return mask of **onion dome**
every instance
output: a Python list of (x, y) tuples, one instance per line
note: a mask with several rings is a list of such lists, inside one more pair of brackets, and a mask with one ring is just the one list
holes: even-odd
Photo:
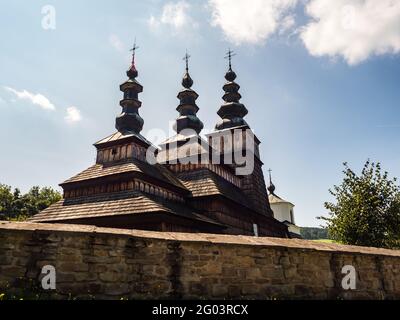
[(271, 169), (267, 170), (269, 171), (269, 183), (270, 181), (268, 188), (267, 188), (270, 194), (274, 194), (274, 192), (276, 188), (274, 184), (272, 183), (272, 179), (271, 174), (272, 170)]
[(270, 194), (274, 194), (275, 189), (275, 185), (271, 182), (268, 188), (268, 190)]
[(120, 102), (120, 106), (122, 107), (122, 112), (116, 119), (116, 129), (123, 134), (128, 133), (134, 133), (138, 134), (142, 130), (144, 122), (139, 114), (138, 110), (141, 106), (142, 102), (138, 100), (138, 94), (143, 91), (143, 87), (136, 79), (138, 72), (135, 65), (135, 52), (138, 48), (135, 44), (131, 51), (133, 51), (132, 58), (132, 62), (130, 67), (126, 73), (128, 77), (127, 81), (120, 85), (120, 90), (124, 93), (123, 98)]
[(245, 115), (247, 115), (248, 111), (244, 105), (240, 102), (241, 96), (239, 92), (240, 86), (234, 81), (237, 77), (236, 73), (232, 70), (231, 61), (232, 55), (233, 57), (233, 52), (229, 49), (227, 58), (229, 58), (229, 68), (225, 76), (225, 78), (227, 81), (223, 87), (225, 93), (223, 96), (224, 104), (220, 108), (217, 113), (221, 118), (220, 122), (216, 125), (216, 129), (220, 130), (242, 126), (247, 126), (247, 122), (243, 119)]
[(197, 116), (198, 109), (200, 108), (196, 105), (196, 101), (199, 95), (190, 87), (193, 85), (193, 81), (189, 74), (188, 59), (191, 57), (186, 53), (184, 60), (186, 60), (186, 68), (185, 73), (183, 77), (182, 82), (183, 89), (179, 92), (177, 97), (180, 101), (180, 103), (176, 110), (179, 112), (179, 116), (176, 120), (176, 124), (174, 126), (174, 130), (179, 134), (182, 130), (189, 129), (193, 129), (198, 135), (203, 128), (203, 124)]

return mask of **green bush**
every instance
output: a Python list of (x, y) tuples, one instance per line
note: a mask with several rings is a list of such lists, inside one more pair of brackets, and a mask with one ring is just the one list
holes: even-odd
[(62, 198), (60, 192), (48, 187), (41, 188), (37, 186), (33, 187), (25, 194), (21, 194), (20, 190), (16, 187), (13, 191), (9, 185), (0, 184), (0, 220), (11, 220), (18, 221), (25, 220), (56, 202)]
[(342, 182), (339, 186), (334, 186), (330, 192), (336, 199), (335, 203), (326, 202), (325, 206), (330, 212), (330, 217), (319, 217), (327, 221), (330, 238), (345, 244), (390, 248), (396, 248), (400, 247), (400, 188), (397, 184), (396, 178), (390, 180), (388, 177), (388, 172), (381, 172), (381, 167), (380, 163), (372, 163), (367, 160), (359, 176), (344, 163), (344, 178)]

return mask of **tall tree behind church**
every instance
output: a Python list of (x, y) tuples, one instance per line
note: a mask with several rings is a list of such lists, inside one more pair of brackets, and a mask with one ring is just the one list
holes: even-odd
[(61, 194), (52, 188), (46, 187), (41, 188), (37, 186), (33, 187), (25, 194), (21, 194), (20, 190), (16, 187), (13, 191), (9, 185), (0, 184), (0, 220), (23, 220), (35, 214), (61, 199)]

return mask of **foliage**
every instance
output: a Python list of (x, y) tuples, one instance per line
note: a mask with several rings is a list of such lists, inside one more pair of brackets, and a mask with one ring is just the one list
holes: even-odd
[(365, 164), (359, 176), (348, 167), (347, 163), (344, 163), (345, 169), (343, 170), (344, 178), (340, 186), (333, 186), (333, 190), (329, 190), (332, 195), (336, 198), (336, 203), (325, 202), (325, 206), (330, 212), (330, 218), (320, 217), (328, 223), (327, 227), (329, 232), (330, 238), (345, 244), (391, 248), (396, 248), (400, 246), (400, 188), (396, 183), (397, 179), (390, 180), (388, 177), (388, 172), (382, 172), (380, 163), (372, 163), (368, 160)]
[(20, 277), (15, 280), (14, 286), (12, 286), (8, 283), (3, 287), (0, 286), (0, 301), (3, 300), (38, 300), (43, 296), (45, 299), (44, 291), (37, 286), (36, 282), (32, 279), (28, 279)]
[[(10, 282), (0, 284), (0, 301), (17, 300), (69, 300), (73, 301), (80, 300), (97, 300), (100, 298), (89, 292), (80, 294), (78, 295), (70, 293), (60, 293), (56, 291), (52, 290), (47, 290), (43, 289), (38, 281), (34, 279), (25, 277), (19, 277), (14, 280), (12, 284), (8, 283)], [(128, 300), (128, 297), (120, 297), (120, 300)], [(116, 299), (119, 297), (115, 297)]]
[(328, 239), (314, 239), (316, 240), (311, 240), (319, 243), (335, 243), (340, 244), (340, 243), (334, 240)]
[(326, 239), (330, 238), (328, 236), (328, 230), (324, 228), (308, 227), (301, 227), (300, 230), (301, 237), (308, 240)]
[(37, 186), (31, 188), (26, 194), (22, 194), (18, 188), (12, 189), (11, 187), (0, 183), (0, 220), (24, 220), (29, 217), (48, 207), (62, 198), (61, 194), (57, 191), (48, 187), (41, 188)]

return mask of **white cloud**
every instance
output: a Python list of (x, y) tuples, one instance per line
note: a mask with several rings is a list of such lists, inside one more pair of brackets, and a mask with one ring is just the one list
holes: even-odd
[(172, 27), (176, 31), (180, 31), (186, 27), (196, 27), (197, 23), (193, 20), (189, 13), (190, 8), (191, 8), (190, 4), (185, 1), (181, 1), (177, 2), (172, 2), (166, 3), (163, 7), (161, 15), (158, 18), (152, 15), (148, 20), (148, 25), (154, 29), (159, 27), (163, 24)]
[(158, 28), (159, 24), (160, 26), (160, 21), (158, 20), (152, 15), (148, 20), (148, 24), (150, 27), (151, 28)]
[(78, 122), (82, 120), (81, 113), (79, 109), (73, 106), (67, 108), (66, 113), (67, 113), (65, 117), (64, 118), (67, 123), (73, 123)]
[(295, 26), (296, 23), (294, 15), (290, 14), (283, 18), (280, 23), (280, 28), (279, 32), (281, 33), (285, 33), (287, 31), (291, 29)]
[(286, 28), (291, 27), (294, 23), (294, 19), (291, 15), (287, 18), (289, 11), (295, 7), (297, 0), (208, 0), (208, 4), (212, 12), (212, 25), (220, 27), (228, 40), (238, 45), (243, 43), (254, 44), (262, 44), (273, 34), (281, 28)]
[[(30, 101), (31, 103), (39, 106), (43, 109), (48, 110), (56, 110), (56, 107), (50, 102), (48, 98), (47, 98), (41, 94), (34, 94), (26, 90), (19, 91), (13, 88), (9, 87), (4, 87), (5, 90), (14, 94), (17, 99)], [(79, 109), (73, 106), (66, 108), (66, 114), (64, 120), (68, 123), (73, 123), (81, 121), (82, 119), (81, 113)], [(4, 101), (0, 96), (0, 104)], [(14, 99), (10, 101), (15, 101)]]
[(54, 110), (56, 109), (54, 105), (55, 104), (52, 104), (48, 98), (41, 94), (35, 94), (28, 91), (27, 90), (19, 91), (13, 88), (9, 87), (4, 87), (6, 90), (14, 94), (18, 99), (30, 101), (32, 104), (37, 105), (43, 109), (48, 110)]
[(121, 52), (125, 51), (125, 48), (123, 43), (119, 38), (117, 35), (113, 34), (109, 36), (109, 42), (113, 48), (114, 47), (117, 51)]
[(311, 0), (306, 7), (306, 12), (314, 20), (302, 28), (300, 36), (310, 54), (314, 56), (328, 56), (334, 58), (340, 56), (344, 58), (348, 64), (353, 65), (360, 63), (373, 55), (380, 55), (388, 53), (400, 53), (400, 1), (396, 0)]

